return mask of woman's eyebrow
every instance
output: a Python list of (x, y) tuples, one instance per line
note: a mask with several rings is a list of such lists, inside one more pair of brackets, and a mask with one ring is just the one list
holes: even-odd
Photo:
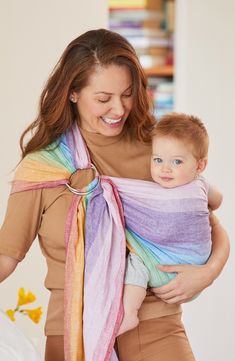
[[(109, 92), (103, 91), (99, 91), (94, 93), (95, 94), (103, 94), (108, 95), (112, 95), (114, 94)], [(124, 93), (132, 87), (132, 83), (129, 87), (128, 85), (128, 89), (127, 87), (122, 93)]]
[(106, 92), (104, 91), (97, 91), (99, 92), (94, 92), (94, 94), (101, 94), (112, 95), (113, 93)]

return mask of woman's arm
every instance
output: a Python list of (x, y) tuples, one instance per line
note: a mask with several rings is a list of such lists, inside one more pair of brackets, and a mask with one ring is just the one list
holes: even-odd
[(18, 192), (10, 195), (8, 201), (6, 213), (2, 226), (0, 228), (0, 282), (7, 278), (15, 269), (19, 261), (23, 260), (24, 257), (30, 247), (38, 232), (38, 228), (40, 227), (42, 216), (44, 209), (44, 201), (42, 195), (43, 190), (40, 189)]
[(211, 255), (208, 261), (205, 265), (182, 265), (158, 266), (159, 269), (164, 272), (174, 272), (178, 273), (176, 277), (166, 285), (158, 288), (153, 288), (152, 290), (156, 296), (160, 298), (167, 303), (183, 303), (191, 300), (196, 295), (207, 287), (212, 284), (214, 280), (218, 277), (227, 261), (229, 254), (230, 248), (228, 235), (215, 216), (211, 213), (210, 219), (212, 230), (212, 250)]
[(1, 282), (7, 278), (15, 269), (19, 261), (11, 257), (9, 257), (5, 255), (0, 254), (0, 282)]

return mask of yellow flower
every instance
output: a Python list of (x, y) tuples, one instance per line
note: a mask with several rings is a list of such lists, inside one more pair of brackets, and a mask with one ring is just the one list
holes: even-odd
[(36, 299), (35, 295), (31, 292), (30, 291), (26, 294), (25, 290), (23, 287), (18, 289), (18, 302), (16, 307), (14, 310), (10, 309), (7, 310), (6, 313), (11, 320), (15, 322), (15, 314), (18, 312), (22, 314), (27, 315), (33, 322), (38, 323), (40, 320), (42, 313), (42, 308), (40, 307), (33, 309), (22, 309), (21, 306), (24, 305), (34, 302)]
[(6, 312), (6, 313), (11, 320), (14, 321), (15, 321), (15, 316), (14, 318), (15, 311), (11, 309), (8, 309)]
[(29, 291), (26, 295), (24, 288), (19, 288), (18, 295), (18, 300), (17, 307), (34, 302), (36, 299), (35, 295)]
[(38, 323), (40, 320), (42, 313), (42, 308), (40, 307), (33, 309), (28, 309), (24, 310), (24, 314), (25, 312), (33, 322)]

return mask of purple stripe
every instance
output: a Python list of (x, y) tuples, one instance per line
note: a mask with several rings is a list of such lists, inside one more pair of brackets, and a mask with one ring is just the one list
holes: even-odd
[(75, 169), (81, 169), (88, 168), (90, 163), (90, 156), (85, 144), (84, 140), (79, 130), (78, 126), (75, 123), (74, 125), (70, 132), (67, 132), (66, 137), (70, 151), (72, 155), (73, 160), (75, 167)]
[(199, 198), (193, 197), (187, 198), (187, 197), (180, 199), (168, 199), (154, 198), (154, 193), (152, 198), (140, 198), (138, 193), (135, 197), (131, 197), (127, 195), (122, 193), (121, 197), (123, 204), (128, 204), (130, 203), (133, 208), (137, 211), (143, 207), (148, 208), (154, 211), (165, 212), (173, 212), (200, 211), (205, 210), (208, 214), (208, 202), (207, 198), (203, 197)]
[(88, 202), (86, 212), (86, 217), (85, 232), (86, 236), (85, 251), (85, 258), (86, 260), (90, 247), (91, 247), (98, 232), (99, 227), (102, 221), (104, 212), (106, 207), (106, 204), (101, 187), (100, 186), (96, 188)]
[(76, 157), (76, 144), (74, 136), (73, 131), (68, 131), (67, 133), (66, 131), (65, 137), (67, 145), (71, 154), (71, 158), (73, 162), (74, 168), (76, 169), (81, 168), (78, 165), (79, 161)]
[(150, 241), (150, 242), (165, 246), (177, 244), (188, 244), (192, 243), (201, 244), (206, 242), (211, 238), (209, 221), (207, 212), (189, 212), (171, 213), (157, 212), (143, 207), (137, 210), (129, 204), (124, 203), (124, 211), (126, 226), (132, 231), (142, 238)]

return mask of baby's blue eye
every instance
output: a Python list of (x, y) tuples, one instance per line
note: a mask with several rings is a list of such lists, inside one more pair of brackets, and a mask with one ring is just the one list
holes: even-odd
[(154, 158), (154, 162), (158, 164), (162, 163), (162, 159), (160, 158)]
[(179, 159), (176, 159), (172, 161), (173, 165), (179, 165), (183, 163), (183, 161)]

